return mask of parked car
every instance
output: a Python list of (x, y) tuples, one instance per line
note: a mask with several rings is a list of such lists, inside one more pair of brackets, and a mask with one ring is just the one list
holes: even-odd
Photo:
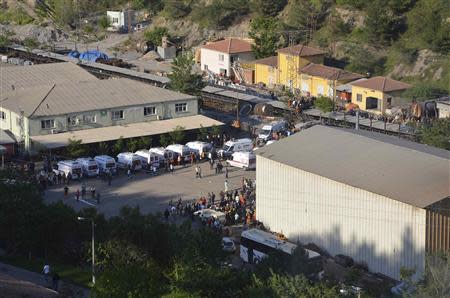
[(222, 240), (222, 249), (227, 252), (234, 253), (236, 250), (236, 246), (234, 242), (231, 238), (227, 237), (223, 237)]

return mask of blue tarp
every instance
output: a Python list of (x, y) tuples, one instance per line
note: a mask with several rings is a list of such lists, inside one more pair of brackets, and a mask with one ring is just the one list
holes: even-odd
[(80, 54), (78, 51), (74, 50), (74, 51), (69, 52), (68, 56), (72, 58), (79, 58)]
[(87, 51), (80, 54), (79, 53), (79, 57), (80, 59), (89, 61), (94, 62), (98, 59), (101, 58), (106, 60), (109, 59), (107, 55), (105, 53), (95, 50), (90, 50), (92, 51)]

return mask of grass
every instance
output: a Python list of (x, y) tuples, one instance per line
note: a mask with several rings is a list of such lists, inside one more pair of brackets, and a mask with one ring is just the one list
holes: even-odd
[[(57, 272), (61, 279), (72, 283), (77, 285), (82, 286), (87, 288), (91, 286), (91, 274), (90, 270), (83, 269), (79, 267), (75, 267), (71, 265), (50, 261), (49, 264), (51, 268), (52, 272)], [(28, 258), (20, 256), (0, 256), (0, 262), (1, 262), (18, 267), (37, 273), (41, 273), (44, 263), (45, 263), (43, 259), (39, 259), (33, 258), (29, 261)]]
[(5, 23), (13, 23), (19, 25), (24, 25), (32, 23), (35, 20), (27, 14), (23, 9), (19, 8), (17, 8), (17, 9), (4, 11), (0, 11), (0, 23), (4, 24)]

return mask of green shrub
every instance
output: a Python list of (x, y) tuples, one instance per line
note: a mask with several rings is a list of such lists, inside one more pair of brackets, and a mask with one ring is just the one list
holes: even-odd
[(148, 30), (144, 32), (144, 36), (145, 40), (150, 42), (154, 45), (157, 46), (161, 46), (162, 42), (162, 38), (165, 36), (170, 37), (168, 29), (164, 27), (159, 27), (157, 26), (152, 29), (153, 30)]

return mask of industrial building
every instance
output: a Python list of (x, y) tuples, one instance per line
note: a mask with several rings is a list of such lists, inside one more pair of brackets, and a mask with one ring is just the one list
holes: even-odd
[[(18, 142), (23, 143), (26, 150), (38, 150), (42, 148), (57, 148), (67, 146), (69, 138), (82, 140), (84, 144), (115, 140), (121, 137), (127, 138), (154, 135), (170, 132), (179, 125), (188, 129), (196, 129), (201, 126), (208, 127), (222, 123), (198, 114), (198, 101), (196, 97), (172, 91), (129, 79), (122, 78), (99, 80), (81, 68), (71, 63), (56, 63), (43, 65), (9, 67), (3, 70), (2, 84), (3, 92), (0, 99), (0, 124), (2, 129), (14, 135)], [(158, 120), (158, 124), (150, 123)]]
[(415, 269), (418, 277), (424, 272), (426, 253), (450, 250), (450, 164), (448, 151), (372, 132), (342, 129), (323, 126), (315, 126), (258, 150), (256, 179), (257, 183), (257, 219), (274, 232), (282, 233), (292, 241), (298, 241), (304, 244), (314, 243), (332, 255), (341, 254), (348, 255), (358, 262), (366, 264), (371, 271), (378, 272), (398, 280), (401, 267)]

